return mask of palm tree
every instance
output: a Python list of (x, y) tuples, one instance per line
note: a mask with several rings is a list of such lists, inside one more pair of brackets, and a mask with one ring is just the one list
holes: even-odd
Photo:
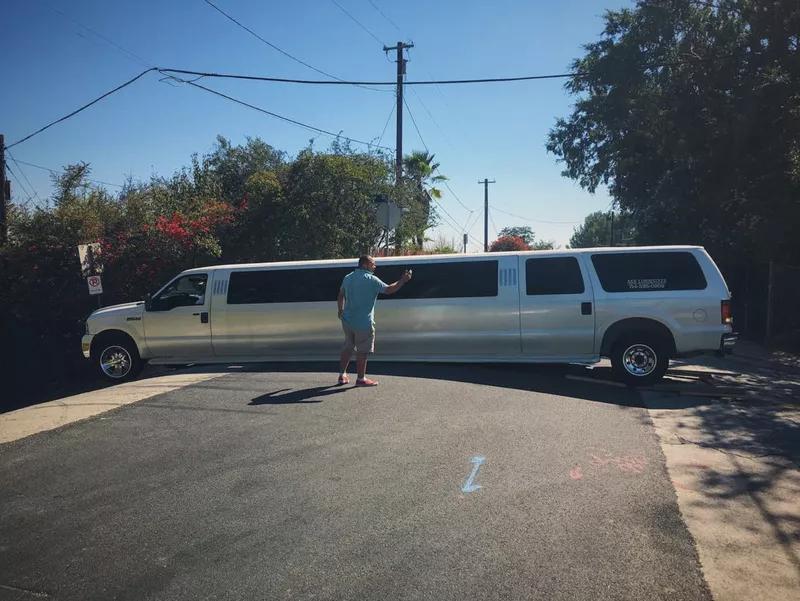
[(418, 188), (418, 199), (422, 206), (424, 219), (414, 236), (414, 243), (421, 248), (425, 240), (424, 233), (429, 224), (431, 209), (431, 199), (439, 199), (443, 196), (441, 190), (436, 187), (436, 183), (447, 181), (447, 177), (438, 173), (439, 163), (434, 162), (435, 155), (427, 151), (420, 151), (416, 150), (404, 157), (403, 161), (405, 176)]

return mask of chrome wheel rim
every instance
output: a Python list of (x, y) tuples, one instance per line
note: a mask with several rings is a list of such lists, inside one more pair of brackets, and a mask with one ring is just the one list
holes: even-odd
[(631, 346), (623, 353), (622, 360), (626, 371), (630, 374), (637, 377), (643, 377), (652, 373), (655, 369), (658, 363), (658, 359), (656, 354), (651, 347), (643, 344), (636, 344)]
[(130, 372), (132, 365), (132, 359), (129, 352), (125, 348), (118, 346), (110, 346), (103, 351), (100, 357), (100, 362), (101, 368), (106, 375), (111, 378), (118, 379), (124, 378)]

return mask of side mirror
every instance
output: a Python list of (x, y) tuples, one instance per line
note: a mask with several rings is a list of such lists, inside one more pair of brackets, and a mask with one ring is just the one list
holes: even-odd
[(150, 293), (145, 294), (145, 309), (146, 311), (150, 311), (152, 306), (152, 298)]

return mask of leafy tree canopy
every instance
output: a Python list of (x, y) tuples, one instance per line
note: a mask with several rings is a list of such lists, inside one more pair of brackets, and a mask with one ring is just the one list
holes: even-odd
[(800, 253), (800, 240), (795, 231), (800, 219), (800, 36), (800, 3), (794, 0), (639, 0), (634, 8), (607, 12), (601, 38), (584, 46), (586, 54), (571, 66), (578, 73), (565, 86), (577, 99), (572, 114), (558, 121), (548, 136), (547, 147), (564, 165), (564, 174), (591, 192), (606, 185), (619, 208), (631, 215), (642, 243), (699, 243), (729, 258), (762, 259)]

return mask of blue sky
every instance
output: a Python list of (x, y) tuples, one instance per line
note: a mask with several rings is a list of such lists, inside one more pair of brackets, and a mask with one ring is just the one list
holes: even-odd
[[(10, 3), (4, 10), (5, 59), (0, 67), (6, 93), (0, 96), (1, 131), (9, 144), (138, 74), (144, 65), (56, 11), (54, 7), (149, 63), (162, 67), (319, 80), (322, 76), (278, 53), (237, 27), (201, 0), (111, 2), (100, 0), (30, 0)], [(530, 225), (539, 237), (566, 244), (574, 226), (590, 212), (605, 209), (611, 201), (603, 190), (592, 196), (560, 175), (560, 168), (543, 147), (555, 119), (569, 114), (572, 99), (563, 91), (563, 80), (419, 88), (406, 96), (427, 147), (436, 154), (454, 192), (470, 210), (483, 210), (483, 177), (498, 181), (490, 186), (491, 234), (507, 225)], [(602, 28), (602, 12), (630, 4), (629, 0), (566, 0), (562, 2), (496, 0), (492, 3), (473, 0), (408, 0), (400, 6), (387, 0), (371, 0), (400, 28), (400, 32), (366, 0), (335, 0), (386, 45), (412, 39), (408, 80), (498, 77), (565, 72), (571, 60), (581, 55), (581, 44), (596, 40)], [(316, 134), (187, 86), (172, 87), (153, 74), (10, 151), (15, 159), (56, 169), (82, 160), (91, 163), (93, 179), (121, 184), (127, 175), (147, 180), (152, 173), (167, 175), (188, 162), (192, 153), (210, 150), (218, 133), (237, 143), (252, 135), (294, 155)], [(253, 0), (215, 0), (216, 4), (275, 45), (319, 69), (344, 79), (393, 80), (396, 67), (385, 58), (381, 44), (346, 15), (332, 0), (303, 0), (282, 3)], [(364, 141), (379, 138), (395, 101), (393, 94), (340, 86), (308, 86), (206, 79), (203, 84), (284, 116)], [(447, 189), (441, 205), (448, 214), (432, 236), (461, 239), (461, 229), (472, 221), (471, 240), (482, 245), (482, 219), (465, 209)], [(51, 194), (49, 173), (22, 164), (22, 169), (41, 199)], [(403, 150), (424, 148), (407, 113)], [(394, 117), (381, 144), (394, 147)], [(325, 148), (330, 139), (319, 135), (314, 146)], [(17, 198), (22, 196), (20, 186), (11, 178)]]

